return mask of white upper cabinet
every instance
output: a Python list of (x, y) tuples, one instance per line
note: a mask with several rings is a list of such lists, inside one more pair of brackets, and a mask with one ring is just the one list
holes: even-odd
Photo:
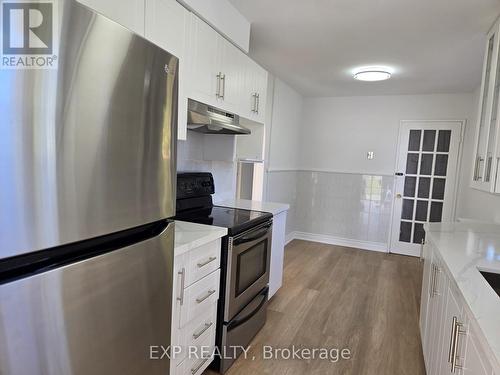
[(125, 0), (127, 1), (119, 0), (77, 0), (81, 3), (131, 30), (144, 37), (145, 21), (145, 0)]
[(254, 62), (240, 50), (219, 34), (209, 25), (192, 13), (191, 47), (189, 49), (190, 68), (188, 97), (228, 111), (233, 112), (257, 122), (264, 122), (267, 87), (267, 72)]
[(179, 83), (178, 106), (178, 128), (177, 135), (178, 139), (185, 140), (187, 136), (187, 84), (189, 65), (189, 49), (191, 25), (191, 13), (175, 0), (146, 0), (145, 10), (145, 34), (146, 38), (172, 54), (179, 58)]
[(188, 83), (189, 89), (188, 97), (212, 105), (216, 105), (222, 90), (222, 82), (219, 51), (219, 34), (202, 20), (193, 14), (191, 23), (192, 31), (192, 36), (189, 54), (190, 66), (190, 75)]
[[(246, 54), (218, 32), (202, 19), (175, 0), (79, 0), (80, 2), (137, 33), (179, 58), (179, 86), (177, 139), (185, 140), (187, 136), (187, 105), (190, 98), (239, 115), (259, 123), (264, 123), (267, 83), (267, 72), (249, 58)], [(182, 2), (186, 5), (194, 6), (196, 2), (190, 3)], [(212, 2), (210, 7), (215, 7), (216, 2)]]
[(264, 123), (265, 117), (265, 110), (267, 91), (267, 84), (268, 76), (267, 72), (252, 60), (247, 57), (244, 66), (244, 91), (241, 97), (241, 115), (259, 123)]
[(473, 166), (472, 187), (485, 191), (493, 193), (500, 193), (500, 126), (499, 115), (500, 75), (500, 61), (499, 57), (500, 51), (500, 38), (499, 22), (497, 22), (488, 34), (487, 38), (483, 68), (483, 73), (479, 108), (478, 115), (478, 126), (476, 136), (476, 149)]

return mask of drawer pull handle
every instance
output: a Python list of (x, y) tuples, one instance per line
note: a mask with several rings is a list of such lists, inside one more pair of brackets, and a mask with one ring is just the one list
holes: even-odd
[(209, 290), (207, 294), (204, 296), (200, 298), (197, 298), (196, 301), (198, 304), (201, 303), (215, 293), (216, 291), (212, 289), (213, 290)]
[(213, 322), (209, 322), (211, 323), (205, 323), (204, 326), (200, 332), (196, 333), (193, 334), (193, 338), (196, 339), (197, 339), (213, 325)]
[(205, 359), (201, 362), (196, 367), (191, 369), (191, 372), (193, 375), (197, 373), (200, 369), (210, 358), (207, 358)]
[(210, 258), (206, 261), (201, 263), (197, 263), (198, 268), (201, 268), (214, 261), (218, 258), (216, 257), (208, 257)]
[(181, 268), (183, 269), (177, 273), (181, 276), (180, 291), (180, 296), (176, 298), (179, 302), (180, 300), (180, 305), (182, 306), (184, 302), (184, 298), (185, 280), (185, 268)]

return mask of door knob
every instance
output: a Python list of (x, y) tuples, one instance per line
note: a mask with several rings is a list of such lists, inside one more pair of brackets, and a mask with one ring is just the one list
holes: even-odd
[(398, 193), (397, 195), (396, 193), (396, 198), (399, 199), (403, 198), (402, 197), (402, 195)]

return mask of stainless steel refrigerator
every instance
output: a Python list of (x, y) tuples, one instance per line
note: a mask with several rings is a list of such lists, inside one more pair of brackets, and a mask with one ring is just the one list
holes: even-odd
[(57, 54), (57, 67), (37, 69), (0, 69), (0, 375), (169, 374), (169, 360), (150, 360), (150, 345), (169, 345), (170, 337), (174, 226), (167, 218), (175, 214), (175, 132), (177, 101), (177, 58), (108, 19), (71, 0), (57, 0), (55, 19), (58, 23), (53, 46)]

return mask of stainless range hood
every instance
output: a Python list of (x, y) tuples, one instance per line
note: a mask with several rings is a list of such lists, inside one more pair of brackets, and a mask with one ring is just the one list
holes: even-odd
[(219, 109), (191, 99), (188, 99), (188, 115), (187, 128), (189, 130), (206, 134), (229, 134), (236, 135), (249, 134), (252, 132), (240, 124), (238, 115)]

